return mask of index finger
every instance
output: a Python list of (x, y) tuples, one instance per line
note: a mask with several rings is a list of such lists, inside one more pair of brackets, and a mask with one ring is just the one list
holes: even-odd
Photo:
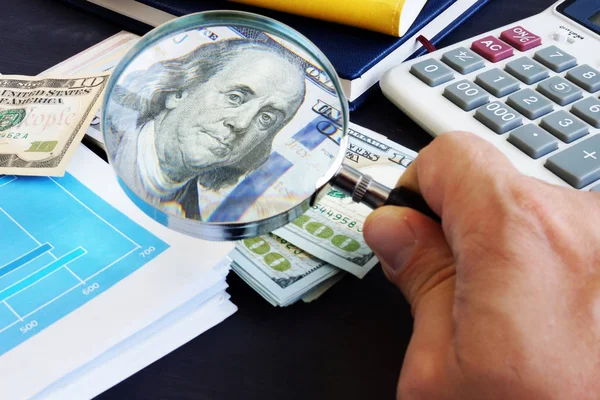
[(499, 191), (519, 179), (520, 174), (505, 156), (490, 143), (472, 134), (464, 132), (443, 133), (423, 149), (399, 179), (398, 184), (420, 193), (435, 213), (441, 217), (444, 226), (460, 226), (462, 221), (475, 214), (488, 215), (490, 206), (498, 196)]

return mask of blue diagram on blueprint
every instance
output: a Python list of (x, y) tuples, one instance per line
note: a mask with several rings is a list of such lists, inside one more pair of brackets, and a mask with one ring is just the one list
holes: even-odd
[(121, 213), (67, 173), (63, 178), (0, 176), (0, 356), (97, 296), (151, 260), (166, 249), (168, 245)]

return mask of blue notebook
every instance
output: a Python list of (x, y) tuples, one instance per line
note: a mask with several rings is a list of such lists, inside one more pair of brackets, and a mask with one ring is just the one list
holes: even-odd
[[(490, 0), (428, 0), (421, 12), (411, 27), (403, 37), (399, 38), (378, 33), (298, 16), (221, 0), (190, 1), (186, 0), (138, 0), (151, 7), (178, 16), (196, 12), (220, 9), (238, 10), (258, 13), (276, 19), (299, 31), (320, 48), (332, 63), (342, 81), (343, 88), (352, 110), (362, 102), (370, 88), (376, 85), (381, 75), (388, 69), (407, 59), (423, 54), (425, 51), (415, 38), (421, 34), (435, 44), (457, 27)], [(102, 0), (92, 2), (73, 0), (62, 0), (68, 3), (103, 15), (137, 33), (141, 33), (150, 27), (132, 18), (126, 17), (113, 7), (102, 8)]]

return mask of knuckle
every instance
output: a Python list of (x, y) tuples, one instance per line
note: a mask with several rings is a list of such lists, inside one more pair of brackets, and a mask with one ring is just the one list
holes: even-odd
[(475, 137), (474, 135), (466, 132), (454, 131), (442, 134), (438, 136), (427, 146), (420, 152), (420, 156), (428, 158), (429, 157), (438, 158), (440, 154), (444, 153), (453, 152), (457, 147), (460, 148), (464, 147), (465, 143), (469, 143), (471, 138)]
[(451, 141), (454, 143), (463, 143), (468, 139), (477, 138), (475, 137), (477, 136), (472, 133), (465, 131), (449, 131), (439, 136), (439, 138), (445, 141)]
[(465, 140), (468, 139), (476, 138), (476, 135), (470, 132), (464, 131), (450, 131), (445, 133), (445, 135), (440, 135), (443, 136), (447, 136), (447, 139), (451, 139), (457, 141), (459, 142), (457, 143), (464, 143)]
[[(470, 193), (474, 190), (480, 191), (497, 180), (504, 180), (514, 176), (516, 171), (505, 156), (493, 145), (473, 134), (466, 132), (456, 131), (442, 134), (420, 152), (419, 156), (420, 160), (417, 164), (417, 173), (420, 184), (436, 187), (440, 182), (445, 183), (444, 187), (448, 190), (448, 194), (463, 193)], [(424, 187), (425, 191), (432, 188)]]
[(506, 164), (506, 168), (510, 164), (507, 158), (491, 143), (472, 133), (461, 131), (452, 131), (440, 135), (427, 146), (422, 152), (426, 152), (428, 157), (444, 160), (445, 165), (449, 160), (452, 164), (460, 166), (461, 169), (472, 169), (484, 171), (490, 170), (492, 166)]
[(490, 148), (491, 144), (472, 133), (463, 131), (451, 131), (438, 136), (431, 144), (439, 147), (439, 150), (445, 152), (452, 151), (450, 152), (458, 151), (465, 154), (465, 149), (470, 149), (468, 153), (472, 153), (475, 150), (482, 148)]

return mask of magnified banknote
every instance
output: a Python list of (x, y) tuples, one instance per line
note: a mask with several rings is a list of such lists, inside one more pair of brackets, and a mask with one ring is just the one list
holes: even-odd
[(40, 78), (3, 75), (0, 79), (0, 174), (25, 175), (62, 176), (73, 152), (85, 133), (96, 111), (108, 79), (107, 73), (87, 76), (68, 78), (54, 78), (50, 77)]
[(338, 93), (319, 62), (300, 46), (281, 37), (245, 27), (233, 26), (216, 26), (173, 33), (141, 49), (119, 73), (114, 88), (109, 88), (109, 99), (105, 111), (105, 142), (109, 158), (123, 182), (140, 198), (168, 214), (195, 220), (218, 223), (237, 222), (252, 222), (281, 214), (299, 204), (314, 193), (317, 182), (339, 159), (343, 117), (333, 111), (341, 109), (342, 94)]

